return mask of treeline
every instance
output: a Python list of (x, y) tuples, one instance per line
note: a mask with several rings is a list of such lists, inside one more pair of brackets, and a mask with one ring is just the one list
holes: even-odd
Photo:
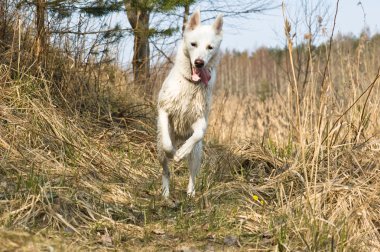
[[(262, 47), (251, 53), (246, 51), (240, 52), (227, 50), (224, 54), (222, 58), (218, 75), (219, 79), (217, 89), (236, 95), (249, 95), (253, 94), (257, 96), (261, 99), (265, 99), (270, 96), (276, 93), (283, 93), (292, 80), (288, 49), (286, 46), (283, 48), (270, 48)], [(363, 81), (360, 72), (375, 73), (377, 70), (376, 66), (380, 65), (380, 59), (378, 56), (380, 52), (380, 33), (370, 36), (368, 32), (364, 32), (358, 37), (351, 35), (338, 35), (334, 37), (332, 44), (329, 67), (328, 77), (336, 80), (334, 86), (338, 94), (344, 95), (344, 87), (351, 85), (361, 85)], [(301, 93), (312, 83), (318, 83), (318, 79), (313, 81), (310, 76), (318, 76), (322, 77), (329, 49), (329, 42), (323, 43), (317, 46), (306, 43), (293, 47), (293, 57), (298, 87)]]

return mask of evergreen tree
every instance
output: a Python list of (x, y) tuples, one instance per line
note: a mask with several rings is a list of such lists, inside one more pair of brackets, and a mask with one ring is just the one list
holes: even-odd
[[(240, 16), (262, 11), (273, 7), (270, 0), (259, 0), (251, 1), (239, 0), (231, 3), (226, 0), (215, 2), (208, 0), (120, 0), (94, 0), (90, 1), (80, 0), (22, 0), (20, 4), (32, 5), (35, 7), (36, 17), (36, 53), (39, 59), (45, 54), (49, 39), (49, 34), (73, 34), (75, 35), (100, 34), (108, 41), (116, 42), (121, 38), (124, 31), (130, 31), (134, 38), (132, 65), (134, 79), (136, 83), (144, 83), (149, 79), (150, 73), (150, 39), (156, 36), (169, 37), (182, 29), (187, 21), (191, 6), (198, 3), (207, 3), (209, 7), (205, 12), (209, 14), (223, 13), (227, 16)], [(123, 29), (117, 25), (113, 28), (106, 30), (91, 31), (83, 32), (78, 28), (77, 31), (73, 30), (57, 30), (51, 31), (46, 28), (47, 17), (54, 18), (60, 20), (69, 19), (75, 14), (81, 14), (99, 20), (103, 17), (119, 11), (125, 11), (131, 28), (129, 29)], [(173, 20), (173, 24), (166, 27), (156, 23), (152, 23), (152, 14), (164, 15), (169, 20)], [(178, 22), (181, 18), (183, 22)]]
[(178, 1), (170, 0), (124, 0), (125, 8), (128, 19), (133, 31), (134, 39), (133, 56), (132, 60), (134, 79), (136, 83), (143, 83), (150, 77), (150, 56), (149, 37), (153, 36), (157, 34), (171, 35), (175, 31), (169, 28), (164, 30), (160, 30), (151, 27), (150, 20), (151, 13), (157, 13), (166, 14), (181, 7), (189, 8), (190, 4), (194, 3), (194, 0), (176, 0)]

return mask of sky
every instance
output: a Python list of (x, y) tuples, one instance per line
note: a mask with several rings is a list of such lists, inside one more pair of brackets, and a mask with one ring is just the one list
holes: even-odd
[[(253, 52), (257, 49), (264, 46), (269, 47), (279, 47), (281, 48), (285, 46), (284, 25), (284, 19), (281, 6), (282, 0), (273, 0), (272, 3), (278, 7), (264, 13), (254, 14), (244, 18), (224, 18), (224, 36), (222, 44), (222, 49)], [(334, 35), (340, 33), (345, 35), (350, 34), (358, 36), (364, 27), (369, 27), (371, 34), (380, 33), (380, 0), (340, 0)], [(293, 24), (292, 33), (296, 32), (297, 36), (295, 36), (296, 42), (301, 42), (305, 33), (305, 16), (302, 11), (301, 3), (306, 2), (309, 8), (314, 6), (319, 2), (324, 3), (310, 16), (317, 21), (318, 15), (323, 16), (323, 26), (326, 32), (324, 35), (320, 32), (316, 43), (328, 40), (331, 33), (336, 7), (336, 0), (284, 0), (286, 12), (285, 12)], [(131, 36), (122, 45), (119, 52), (119, 60), (123, 66), (129, 67), (133, 52), (133, 40)], [(122, 17), (118, 17), (117, 20), (126, 20), (125, 14), (121, 13)], [(202, 13), (202, 6), (193, 6), (191, 11), (200, 8)], [(205, 22), (208, 23), (213, 22), (213, 20)], [(173, 47), (168, 53), (172, 52)], [(300, 19), (296, 22), (297, 17)], [(203, 14), (203, 18), (207, 18)], [(295, 22), (298, 24), (296, 28)]]
[[(222, 47), (225, 49), (235, 49), (240, 51), (244, 50), (253, 51), (262, 46), (273, 47), (284, 47), (283, 19), (282, 8), (280, 7), (261, 14), (255, 14), (246, 19), (225, 19), (224, 36)], [(335, 30), (334, 34), (340, 33), (347, 34), (359, 35), (364, 27), (369, 27), (371, 34), (380, 33), (380, 0), (340, 0)], [(325, 5), (320, 8), (322, 12), (327, 9), (328, 14), (323, 23), (326, 27), (327, 34), (331, 34), (336, 5), (336, 0), (326, 0)], [(304, 26), (300, 9), (300, 0), (287, 0), (285, 3), (287, 16), (294, 18), (301, 15), (299, 26)], [(306, 0), (311, 6), (318, 1)], [(282, 1), (278, 0), (273, 0), (280, 5)], [(305, 34), (299, 34), (301, 38)], [(321, 41), (324, 39), (321, 35)], [(305, 33), (301, 31), (297, 33)], [(326, 40), (327, 36), (323, 36)]]

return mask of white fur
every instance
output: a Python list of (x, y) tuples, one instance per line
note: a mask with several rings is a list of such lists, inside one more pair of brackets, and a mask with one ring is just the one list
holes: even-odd
[[(190, 175), (187, 191), (189, 196), (194, 196), (195, 192), (195, 177), (201, 165), (202, 141), (207, 128), (208, 114), (210, 109), (212, 94), (212, 90), (215, 83), (216, 75), (216, 67), (219, 61), (219, 56), (220, 46), (222, 39), (222, 27), (223, 23), (222, 16), (218, 16), (213, 25), (200, 25), (200, 13), (198, 9), (191, 17), (184, 32), (184, 36), (178, 50), (175, 63), (171, 71), (165, 80), (159, 93), (158, 102), (158, 156), (163, 169), (163, 186), (162, 191), (164, 197), (169, 197), (169, 180), (170, 174), (168, 164), (168, 159), (172, 158), (177, 162), (188, 156)], [(203, 83), (195, 83), (191, 81), (192, 67), (197, 59), (203, 60), (206, 68), (210, 70), (211, 78), (207, 85)]]

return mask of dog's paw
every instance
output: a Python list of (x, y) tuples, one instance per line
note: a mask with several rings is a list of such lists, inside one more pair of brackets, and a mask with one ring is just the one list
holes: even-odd
[(174, 148), (172, 144), (170, 143), (163, 143), (163, 147), (162, 145), (164, 151), (167, 153), (172, 153), (174, 150)]
[(168, 198), (163, 198), (163, 201), (162, 202), (164, 207), (171, 208), (171, 209), (175, 209), (179, 207), (180, 205), (180, 201), (176, 199), (167, 197)]
[(174, 155), (176, 151), (176, 150), (173, 146), (171, 142), (166, 142), (165, 144), (164, 142), (162, 147), (167, 156), (167, 157), (172, 158)]
[(180, 161), (190, 153), (187, 149), (182, 147), (183, 148), (181, 148), (175, 152), (174, 159), (174, 161), (178, 162)]
[(187, 191), (187, 197), (190, 198), (194, 198), (195, 196), (195, 190), (191, 190), (193, 191)]
[(179, 152), (176, 152), (173, 159), (174, 159), (175, 162), (177, 162), (181, 161), (183, 157), (182, 157), (177, 153)]

